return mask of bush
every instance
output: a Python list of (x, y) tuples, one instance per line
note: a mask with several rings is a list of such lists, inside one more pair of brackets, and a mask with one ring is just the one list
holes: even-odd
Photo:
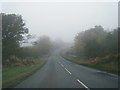
[(110, 54), (104, 57), (100, 57), (92, 58), (89, 59), (92, 65), (93, 64), (105, 64), (118, 65), (120, 63), (120, 59), (118, 58), (120, 58), (120, 54)]
[(33, 58), (27, 57), (23, 59), (21, 59), (15, 56), (10, 56), (10, 58), (6, 60), (4, 65), (2, 66), (5, 67), (11, 67), (20, 66), (24, 66), (28, 65), (35, 64), (37, 60)]

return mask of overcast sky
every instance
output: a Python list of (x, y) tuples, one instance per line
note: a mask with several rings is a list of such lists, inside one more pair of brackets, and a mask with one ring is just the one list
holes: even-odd
[[(24, 20), (26, 23), (26, 27), (28, 27), (31, 34), (36, 34), (34, 35), (41, 36), (45, 35), (49, 36), (53, 41), (56, 38), (60, 38), (64, 40), (65, 41), (69, 41), (69, 42), (73, 41), (73, 40), (75, 36), (78, 32), (86, 30), (95, 26), (96, 25), (101, 25), (106, 29), (112, 29), (117, 28), (118, 24), (118, 3), (116, 2), (55, 2), (46, 2), (28, 3), (14, 3), (10, 2), (12, 3), (2, 3), (2, 12), (7, 13), (13, 13), (22, 15)], [(1, 4), (0, 6), (1, 8)]]

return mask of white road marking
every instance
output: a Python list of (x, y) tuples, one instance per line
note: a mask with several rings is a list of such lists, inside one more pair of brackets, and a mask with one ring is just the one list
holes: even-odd
[(70, 74), (71, 74), (71, 72), (65, 68), (66, 71)]
[(59, 62), (60, 64), (62, 63), (60, 62)]
[(60, 65), (63, 67), (64, 67), (62, 64)]
[(82, 83), (82, 87), (83, 86), (88, 90), (90, 90), (87, 86), (78, 79), (77, 80), (81, 85)]
[[(78, 79), (77, 78), (78, 83), (79, 83), (88, 90), (90, 90), (87, 86)], [(68, 69), (64, 68), (70, 75), (72, 74)], [(62, 63), (61, 65), (63, 67), (64, 67)]]
[(118, 75), (117, 75), (110, 73), (102, 71), (97, 70), (98, 73), (102, 73), (107, 74), (114, 77), (118, 79)]

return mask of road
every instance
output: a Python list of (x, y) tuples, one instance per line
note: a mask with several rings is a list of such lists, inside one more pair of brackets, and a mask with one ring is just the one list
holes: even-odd
[(115, 75), (108, 74), (97, 70), (95, 69), (90, 68), (80, 65), (78, 65), (67, 60), (66, 60), (59, 55), (60, 51), (61, 50), (56, 50), (56, 51), (52, 53), (50, 57), (49, 57), (47, 62), (42, 68), (32, 75), (22, 82), (17, 86), (14, 88), (87, 88), (85, 89), (90, 90), (90, 88), (118, 88), (118, 77)]

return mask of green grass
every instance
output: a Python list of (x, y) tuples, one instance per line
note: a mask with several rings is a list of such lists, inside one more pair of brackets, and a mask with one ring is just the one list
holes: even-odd
[(97, 69), (103, 71), (110, 73), (117, 74), (117, 76), (119, 71), (120, 73), (120, 65), (119, 67), (115, 65), (112, 65), (108, 63), (102, 64), (104, 63), (98, 64), (93, 64), (88, 60), (84, 59), (78, 60), (78, 58), (73, 58), (69, 56), (66, 55), (64, 51), (63, 53), (62, 51), (61, 56), (67, 60), (68, 60), (77, 64), (83, 65), (89, 67)]
[(43, 61), (41, 60), (36, 63), (36, 64), (24, 66), (20, 66), (7, 68), (3, 68), (2, 71), (2, 88), (10, 88), (14, 87), (22, 81), (27, 77), (34, 73), (34, 72), (38, 70), (44, 65), (46, 61)]

